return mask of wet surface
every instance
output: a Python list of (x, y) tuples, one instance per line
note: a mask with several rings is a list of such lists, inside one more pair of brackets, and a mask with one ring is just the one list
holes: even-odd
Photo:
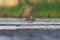
[(60, 40), (60, 30), (48, 30), (36, 29), (21, 29), (19, 30), (0, 30), (0, 40)]

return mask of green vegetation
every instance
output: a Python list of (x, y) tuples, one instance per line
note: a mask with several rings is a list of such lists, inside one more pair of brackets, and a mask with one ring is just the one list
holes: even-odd
[[(50, 4), (47, 0), (42, 0), (42, 2), (38, 2), (41, 0), (35, 0), (35, 2), (33, 1), (32, 3), (26, 0), (25, 3), (26, 1), (27, 5), (32, 5), (34, 9), (33, 13), (35, 17), (41, 18), (39, 17), (46, 18), (55, 18), (60, 17), (60, 1), (59, 0), (55, 0), (55, 2), (51, 2)], [(24, 9), (24, 5), (25, 6), (22, 2), (23, 1), (19, 0), (19, 2), (18, 6), (9, 8), (0, 7), (0, 16), (15, 17), (21, 17), (22, 13)]]

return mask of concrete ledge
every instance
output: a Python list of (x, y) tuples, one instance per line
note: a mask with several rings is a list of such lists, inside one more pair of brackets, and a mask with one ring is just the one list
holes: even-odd
[(23, 29), (32, 28), (45, 29), (60, 29), (60, 19), (58, 18), (36, 18), (35, 22), (31, 23), (27, 23), (23, 20), (25, 20), (25, 18), (0, 18), (0, 30), (3, 29)]

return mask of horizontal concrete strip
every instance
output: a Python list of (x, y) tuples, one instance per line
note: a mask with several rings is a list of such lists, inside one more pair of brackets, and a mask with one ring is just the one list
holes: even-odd
[(36, 18), (35, 22), (31, 23), (26, 23), (25, 20), (24, 22), (25, 18), (0, 18), (0, 29), (22, 29), (27, 28), (25, 29), (29, 28), (33, 28), (44, 29), (60, 29), (60, 19), (58, 18)]
[[(0, 18), (0, 22), (24, 22), (25, 18)], [(60, 18), (36, 18), (35, 22), (60, 22)]]
[(60, 26), (0, 26), (0, 30), (7, 30), (5, 29), (10, 30), (22, 29), (60, 29)]

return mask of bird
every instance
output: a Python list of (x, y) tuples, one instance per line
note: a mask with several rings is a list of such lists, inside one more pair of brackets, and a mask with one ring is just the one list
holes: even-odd
[(28, 17), (30, 18), (26, 18), (25, 22), (30, 23), (34, 22), (35, 20), (36, 19), (32, 16)]

